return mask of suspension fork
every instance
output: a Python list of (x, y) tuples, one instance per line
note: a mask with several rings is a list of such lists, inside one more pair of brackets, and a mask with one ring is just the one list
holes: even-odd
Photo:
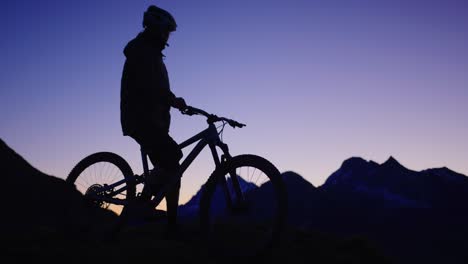
[[(240, 205), (244, 203), (244, 195), (243, 195), (239, 181), (238, 175), (237, 175), (235, 170), (233, 171), (229, 171), (229, 174), (231, 179), (232, 185), (236, 199), (235, 204)], [(229, 152), (229, 149), (227, 144), (220, 142), (217, 143), (218, 147), (222, 150), (223, 154), (221, 156), (221, 161), (219, 165), (221, 166), (230, 160), (232, 157)], [(228, 189), (226, 179), (222, 176), (221, 183), (222, 187), (225, 193), (226, 199), (226, 200), (231, 209), (232, 207), (233, 203), (231, 196), (231, 194)], [(214, 148), (214, 152), (218, 158), (215, 147), (213, 147)]]
[[(237, 204), (241, 205), (245, 202), (245, 198), (241, 189), (241, 187), (239, 181), (239, 176), (237, 175), (235, 170), (229, 172), (233, 185), (233, 188), (237, 198)], [(224, 153), (221, 158), (223, 162), (225, 162), (231, 159), (232, 157), (229, 152), (228, 145), (224, 143), (220, 143), (220, 147)]]
[[(221, 187), (223, 191), (225, 197), (226, 203), (228, 208), (232, 209), (233, 205), (227, 182), (224, 176), (225, 175), (220, 175), (224, 177), (219, 177), (217, 180)], [(222, 165), (224, 162), (224, 156), (223, 154), (220, 161), (216, 148), (216, 145), (212, 144), (209, 144), (210, 149), (215, 163), (216, 169), (214, 170), (220, 169)]]

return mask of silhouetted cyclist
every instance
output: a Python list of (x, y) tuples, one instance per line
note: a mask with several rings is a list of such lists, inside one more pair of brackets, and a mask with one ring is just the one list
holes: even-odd
[[(121, 122), (123, 134), (136, 140), (146, 152), (153, 165), (157, 165), (161, 169), (157, 176), (153, 174), (148, 177), (146, 186), (150, 186), (150, 190), (146, 188), (142, 192), (143, 198), (149, 198), (168, 177), (175, 177), (180, 165), (179, 162), (183, 155), (178, 145), (169, 134), (170, 120), (170, 108), (183, 109), (187, 107), (184, 99), (176, 96), (171, 92), (168, 74), (163, 59), (162, 51), (167, 45), (170, 33), (176, 30), (177, 25), (172, 15), (167, 11), (151, 4), (144, 13), (143, 20), (143, 26), (144, 30), (127, 44), (124, 51), (126, 57), (121, 82)], [(174, 189), (166, 193), (166, 200), (169, 231), (176, 231), (177, 225), (177, 213), (180, 185), (180, 180), (178, 186)]]

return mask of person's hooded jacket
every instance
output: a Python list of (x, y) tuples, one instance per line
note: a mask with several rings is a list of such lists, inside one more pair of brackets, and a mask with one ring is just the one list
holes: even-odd
[(123, 70), (121, 82), (121, 90), (120, 113), (122, 131), (124, 135), (131, 135), (140, 130), (150, 127), (159, 129), (163, 132), (168, 132), (170, 123), (170, 108), (175, 97), (171, 91), (166, 67), (163, 61), (163, 54), (160, 52), (165, 48), (165, 43), (157, 39), (153, 39), (148, 35), (142, 32), (127, 44), (124, 50), (124, 54), (126, 58)]

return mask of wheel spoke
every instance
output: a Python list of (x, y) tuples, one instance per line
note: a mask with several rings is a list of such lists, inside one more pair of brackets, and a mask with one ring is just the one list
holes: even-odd
[[(106, 152), (99, 152), (86, 157), (77, 164), (67, 177), (67, 182), (73, 182), (77, 187), (77, 188), (83, 195), (88, 194), (105, 195), (109, 198), (108, 194), (113, 190), (101, 191), (99, 190), (106, 185), (111, 185), (128, 177), (132, 177), (133, 173), (127, 162), (122, 158), (114, 153)], [(113, 198), (127, 199), (135, 197), (135, 186), (127, 186), (126, 190), (116, 193)], [(119, 214), (122, 209), (122, 205), (112, 205), (97, 198), (98, 199), (94, 199), (93, 203), (103, 208), (112, 210)], [(114, 189), (115, 190), (122, 188), (122, 185)], [(126, 181), (122, 183), (126, 186)]]

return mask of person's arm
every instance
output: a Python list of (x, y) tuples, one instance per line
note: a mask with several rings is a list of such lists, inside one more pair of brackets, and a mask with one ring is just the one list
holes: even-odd
[(172, 99), (171, 106), (173, 107), (180, 110), (185, 110), (183, 109), (187, 108), (187, 105), (185, 101), (182, 97), (175, 97)]

